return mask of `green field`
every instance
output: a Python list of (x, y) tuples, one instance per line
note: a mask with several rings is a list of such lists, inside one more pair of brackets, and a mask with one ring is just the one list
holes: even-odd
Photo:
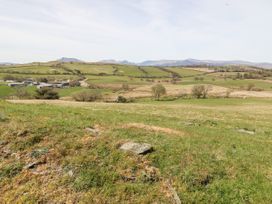
[(113, 70), (114, 70), (112, 65), (102, 64), (103, 65), (95, 64), (90, 64), (72, 63), (67, 63), (62, 67), (66, 67), (73, 70), (78, 70), (82, 73), (87, 74), (94, 74), (96, 75), (101, 73), (108, 74), (113, 74)]
[(35, 65), (31, 66), (19, 66), (4, 68), (0, 68), (0, 72), (13, 73), (31, 74), (63, 74), (65, 71), (59, 68), (56, 68), (48, 66), (40, 65), (41, 66)]
[[(36, 80), (47, 79), (51, 82), (67, 80), (81, 80), (80, 83), (87, 83), (87, 86), (54, 89), (62, 100), (33, 100), (37, 95), (35, 85), (21, 88), (9, 87), (3, 80), (0, 84), (0, 129), (0, 203), (174, 203), (173, 197), (177, 194), (182, 203), (272, 203), (272, 183), (272, 136), (272, 93), (271, 72), (251, 69), (240, 71), (244, 75), (256, 77), (249, 79), (239, 78), (233, 67), (211, 73), (205, 68), (163, 67), (140, 67), (127, 65), (94, 64), (76, 63), (37, 63), (0, 68), (0, 79), (14, 78), (19, 81), (30, 78)], [(135, 155), (118, 149), (125, 142), (147, 143), (153, 146), (154, 151), (145, 155)], [(206, 99), (196, 99), (191, 90), (196, 84), (212, 87)], [(73, 101), (74, 95), (83, 92), (88, 96), (98, 95), (97, 102), (83, 103)], [(166, 93), (156, 102), (152, 96), (151, 87), (159, 83), (166, 87)], [(98, 136), (88, 133), (84, 128), (94, 128), (99, 132)], [(122, 96), (130, 102), (122, 104), (116, 103), (118, 96)], [(257, 91), (248, 91), (247, 87), (252, 84)], [(239, 95), (226, 96), (227, 90)], [(9, 102), (2, 99), (12, 99)]]
[(184, 68), (178, 67), (172, 67), (170, 68), (166, 68), (169, 70), (179, 74), (181, 77), (185, 77), (204, 74), (206, 73), (204, 72), (191, 69)]
[[(191, 99), (168, 102), (159, 102), (149, 101), (131, 104), (85, 103), (63, 102), (60, 106), (40, 104), (22, 105), (0, 101), (0, 149), (3, 155), (7, 155), (0, 158), (0, 203), (36, 203), (40, 202), (63, 203), (174, 203), (166, 184), (170, 180), (182, 203), (272, 203), (272, 162), (271, 158), (272, 150), (272, 127), (271, 123), (272, 111), (272, 99), (209, 99), (203, 100)], [(118, 149), (119, 145), (127, 141), (143, 142), (151, 144), (155, 151), (144, 156), (139, 156), (124, 152)], [(178, 135), (171, 132), (153, 131), (139, 127), (129, 128), (125, 126), (132, 123), (143, 124), (178, 131)], [(85, 132), (85, 127), (99, 127), (100, 135), (96, 138)], [(42, 162), (32, 169), (22, 169), (25, 165), (37, 161)], [(238, 132), (239, 129), (253, 131), (254, 135)]]

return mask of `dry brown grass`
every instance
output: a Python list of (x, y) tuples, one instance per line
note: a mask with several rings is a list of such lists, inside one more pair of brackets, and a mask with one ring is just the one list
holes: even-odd
[(168, 134), (172, 134), (181, 136), (185, 134), (184, 133), (180, 131), (169, 128), (167, 128), (156, 126), (147, 125), (142, 123), (130, 123), (123, 125), (122, 128), (134, 128), (148, 130), (146, 131), (160, 132)]

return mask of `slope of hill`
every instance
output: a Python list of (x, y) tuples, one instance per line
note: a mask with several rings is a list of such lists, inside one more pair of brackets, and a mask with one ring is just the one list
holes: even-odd
[(84, 62), (76, 58), (71, 58), (63, 57), (60, 59), (56, 61), (63, 62), (65, 63), (66, 62)]
[[(130, 104), (90, 103), (63, 102), (53, 101), (49, 102), (41, 101), (39, 105), (31, 104), (26, 105), (16, 104), (0, 101), (0, 203), (170, 203), (174, 203), (174, 194), (184, 203), (272, 203), (271, 160), (271, 125), (268, 121), (272, 118), (271, 100), (255, 99), (214, 99), (196, 100), (181, 100), (177, 102), (157, 102)], [(128, 141), (147, 143), (154, 147), (154, 151), (146, 155), (136, 155), (123, 151), (118, 147)], [(92, 128), (99, 132), (98, 136), (86, 131), (86, 128)], [(49, 105), (55, 103), (59, 105)]]
[(138, 63), (132, 62), (130, 62), (126, 60), (122, 61), (112, 60), (105, 60), (99, 61), (99, 63), (112, 64), (134, 65), (141, 66), (202, 66), (200, 65), (207, 66), (228, 66), (233, 65), (242, 66), (240, 65), (246, 66), (250, 66), (257, 67), (261, 68), (272, 69), (272, 63), (259, 63), (246, 61), (236, 60), (225, 61), (223, 60), (206, 60), (190, 59), (187, 59), (183, 60), (149, 60)]
[(191, 59), (188, 59), (184, 60), (170, 60), (146, 61), (138, 64), (138, 65), (143, 66), (197, 66), (201, 65), (214, 66), (221, 66), (238, 65), (242, 65), (253, 66), (263, 68), (272, 68), (272, 63), (259, 63), (244, 61), (230, 61), (210, 60), (203, 60)]

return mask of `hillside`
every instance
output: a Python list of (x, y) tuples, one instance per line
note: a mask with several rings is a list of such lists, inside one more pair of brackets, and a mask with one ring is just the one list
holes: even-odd
[[(183, 203), (207, 202), (212, 203), (271, 203), (271, 143), (271, 100), (255, 99), (215, 99), (199, 100), (195, 99), (172, 102), (154, 102), (131, 104), (106, 104), (102, 103), (50, 102), (25, 105), (0, 102), (1, 117), (0, 126), (0, 148), (1, 152), (0, 169), (0, 203), (6, 203), (120, 203), (173, 203), (175, 192)], [(153, 145), (154, 151), (143, 156), (125, 152), (119, 149), (120, 145), (129, 141), (147, 143)], [(98, 133), (98, 137), (85, 128), (95, 128)]]
[[(209, 203), (271, 203), (271, 135), (272, 71), (247, 66), (189, 67), (167, 67), (126, 65), (102, 63), (67, 62), (57, 62), (37, 63), (6, 66), (0, 67), (0, 203)], [(59, 95), (60, 100), (49, 100), (37, 98), (38, 93), (43, 93), (42, 85), (58, 87), (49, 88), (51, 96)], [(159, 84), (165, 88), (166, 93), (156, 101), (154, 98), (153, 87)], [(139, 151), (149, 148), (143, 155), (125, 151), (128, 145), (143, 145)], [(192, 93), (196, 87), (204, 87), (207, 92), (203, 99), (199, 99)]]
[[(5, 66), (0, 67), (0, 80), (11, 80), (19, 82), (28, 80), (35, 81), (45, 80), (51, 83), (60, 83), (66, 81), (81, 81), (86, 86), (78, 87), (69, 86), (64, 89), (55, 89), (61, 97), (72, 97), (73, 94), (86, 90), (87, 87), (91, 87), (102, 94), (105, 101), (117, 99), (118, 95), (123, 95), (130, 98), (152, 97), (151, 88), (154, 84), (160, 83), (167, 87), (168, 96), (179, 96), (181, 93), (188, 94), (193, 86), (198, 84), (211, 86), (210, 94), (214, 96), (224, 96), (229, 92), (232, 97), (272, 97), (272, 71), (248, 66), (227, 66), (207, 67), (203, 66), (189, 67), (179, 67), (142, 66), (100, 63), (68, 62), (58, 62), (40, 63), (36, 63)], [(11, 97), (18, 92), (16, 87), (7, 87), (8, 82), (0, 82), (0, 97)], [(35, 87), (28, 86), (21, 89), (28, 91), (31, 96), (35, 91)], [(129, 85), (129, 89), (125, 90), (121, 87), (125, 84)]]

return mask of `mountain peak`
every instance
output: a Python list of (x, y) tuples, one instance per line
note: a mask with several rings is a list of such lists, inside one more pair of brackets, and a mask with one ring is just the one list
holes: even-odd
[(63, 62), (84, 62), (76, 58), (71, 58), (63, 57), (59, 59), (56, 61)]

